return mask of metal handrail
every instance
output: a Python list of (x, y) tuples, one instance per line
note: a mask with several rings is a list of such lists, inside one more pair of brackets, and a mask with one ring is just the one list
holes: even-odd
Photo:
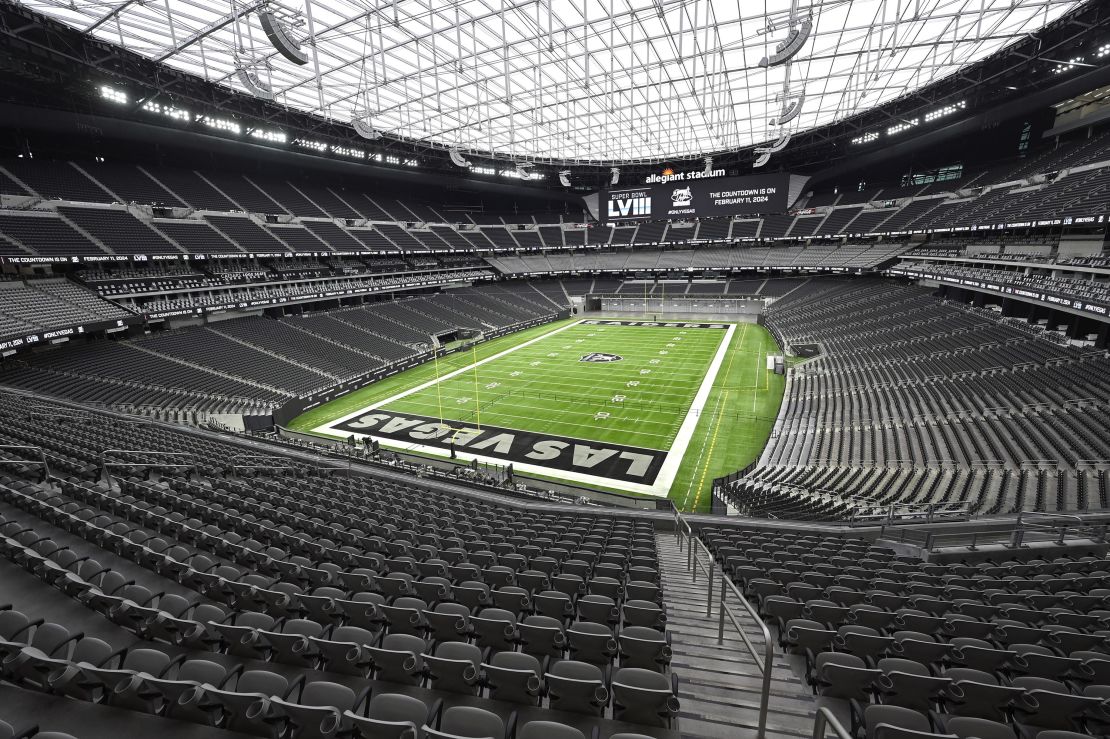
[[(687, 520), (675, 509), (674, 513), (676, 537), (681, 551), (684, 544), (687, 552), (687, 570), (692, 573), (693, 582), (697, 582), (699, 567), (707, 578), (708, 592), (706, 615), (712, 617), (714, 582), (716, 577), (720, 577), (720, 595), (718, 607), (718, 644), (723, 644), (726, 615), (762, 674), (762, 683), (759, 718), (756, 739), (763, 739), (765, 735), (770, 694), (771, 676), (774, 654), (774, 644), (768, 626), (728, 576), (723, 569), (718, 572), (714, 557), (699, 537), (695, 536)], [(730, 590), (742, 607), (761, 630), (763, 639), (763, 652), (762, 657), (727, 603), (728, 594)], [(704, 565), (699, 558), (699, 548), (705, 557)]]
[[(231, 456), (231, 471), (233, 475), (237, 477), (240, 469), (255, 469), (261, 467), (270, 470), (291, 470), (296, 468), (287, 457), (282, 457), (274, 455), (262, 455), (245, 453)], [(280, 464), (270, 464), (266, 462), (278, 461)], [(256, 462), (262, 462), (262, 464), (252, 463), (252, 459)]]
[(0, 445), (0, 450), (7, 449), (33, 450), (38, 452), (39, 459), (0, 459), (0, 463), (35, 465), (41, 466), (43, 470), (43, 480), (46, 481), (51, 477), (51, 473), (45, 452), (41, 446), (27, 445)]
[(851, 734), (827, 707), (822, 707), (817, 710), (815, 717), (812, 739), (825, 739), (827, 732), (827, 728), (831, 728), (839, 739), (854, 739)]
[[(147, 450), (107, 449), (101, 452), (99, 456), (100, 466), (106, 482), (112, 485), (113, 479), (110, 470), (112, 466), (132, 467), (137, 466), (146, 467), (155, 466), (169, 468), (184, 468), (191, 469), (195, 474), (200, 475), (199, 467), (194, 454), (186, 452), (171, 452)], [(113, 453), (150, 455), (154, 457), (176, 457), (191, 460), (186, 464), (152, 461), (137, 462), (117, 461), (109, 461), (106, 456)]]

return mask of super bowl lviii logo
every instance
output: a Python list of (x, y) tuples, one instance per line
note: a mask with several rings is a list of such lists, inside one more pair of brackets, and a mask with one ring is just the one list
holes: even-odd
[(684, 188), (675, 188), (672, 193), (671, 198), (673, 207), (689, 207), (692, 203), (692, 188), (688, 186)]
[(651, 197), (645, 192), (640, 192), (610, 197), (608, 204), (608, 217), (612, 219), (646, 217), (651, 216)]
[(619, 355), (609, 353), (597, 352), (592, 352), (581, 357), (579, 361), (593, 363), (603, 363), (620, 361), (624, 358)]

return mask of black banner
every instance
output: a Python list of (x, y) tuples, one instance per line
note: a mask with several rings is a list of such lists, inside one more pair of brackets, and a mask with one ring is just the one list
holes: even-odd
[(391, 441), (406, 446), (415, 444), (435, 448), (447, 454), (453, 448), (457, 451), (503, 460), (507, 463), (536, 465), (558, 471), (579, 473), (632, 483), (653, 484), (668, 452), (485, 425), (480, 426), (425, 416), (378, 409), (333, 425), (340, 432), (369, 436), (386, 444)]
[(122, 319), (117, 319), (51, 329), (45, 331), (14, 336), (6, 336), (0, 337), (0, 352), (10, 352), (38, 345), (95, 333), (112, 329), (119, 329), (140, 323), (142, 319), (138, 316), (129, 316)]
[(781, 173), (751, 176), (678, 181), (610, 190), (605, 193), (603, 217), (607, 222), (616, 224), (650, 220), (674, 220), (752, 214), (781, 213), (787, 211), (790, 175)]

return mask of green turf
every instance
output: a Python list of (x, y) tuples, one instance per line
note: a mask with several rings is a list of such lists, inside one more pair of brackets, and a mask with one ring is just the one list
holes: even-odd
[[(552, 332), (575, 321), (561, 321), (492, 341), (441, 360), (437, 369), (431, 362), (347, 395), (300, 416), (289, 425), (295, 430), (307, 431), (399, 393), (457, 369), (468, 368), (463, 373), (384, 405), (384, 410), (442, 418), (448, 422), (499, 426), (525, 431), (663, 450), (669, 449), (725, 332), (713, 329), (573, 325), (557, 333)], [(712, 478), (740, 469), (758, 456), (766, 442), (781, 399), (784, 378), (765, 371), (765, 355), (776, 350), (772, 337), (759, 326), (741, 323), (737, 329), (669, 494), (682, 510), (707, 510)], [(618, 354), (625, 359), (611, 363), (579, 362), (582, 355), (594, 351)], [(538, 342), (474, 368), (472, 363), (539, 337)], [(594, 420), (598, 411), (609, 413), (609, 418)], [(614, 395), (625, 395), (623, 402), (613, 402)]]

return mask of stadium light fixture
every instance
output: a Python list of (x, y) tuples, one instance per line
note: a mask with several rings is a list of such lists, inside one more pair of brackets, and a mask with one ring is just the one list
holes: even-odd
[(966, 101), (959, 101), (959, 102), (944, 106), (944, 107), (931, 111), (924, 116), (924, 121), (928, 123), (943, 117), (950, 115), (966, 108)]
[(126, 105), (128, 102), (128, 97), (126, 93), (116, 89), (107, 85), (102, 85), (100, 88), (100, 94), (101, 98), (114, 103)]
[(329, 148), (331, 152), (338, 155), (356, 159), (365, 159), (367, 156), (366, 152), (362, 150), (348, 147), (333, 145)]
[(189, 111), (170, 105), (164, 105), (154, 100), (148, 100), (141, 105), (144, 111), (169, 118), (176, 121), (189, 122), (193, 119)]
[(899, 123), (888, 128), (886, 132), (888, 136), (893, 136), (915, 127), (920, 123), (920, 118), (914, 118), (912, 119), (904, 119)]
[(1078, 66), (1081, 67), (1090, 67), (1095, 66), (1085, 62), (1085, 58), (1081, 56), (1071, 58), (1067, 62), (1061, 61), (1057, 63), (1053, 70), (1054, 74), (1061, 74), (1071, 70)]
[(256, 128), (248, 128), (249, 137), (272, 143), (287, 143), (287, 137), (284, 132), (276, 131), (272, 131)]
[(621, 172), (619, 167), (612, 167), (610, 170), (610, 185), (617, 185), (619, 182)]
[(878, 132), (868, 132), (851, 140), (851, 144), (856, 145), (865, 144), (876, 140), (880, 137)]
[(198, 122), (202, 123), (207, 127), (236, 134), (242, 134), (242, 128), (239, 123), (232, 120), (217, 118), (206, 114), (197, 117)]
[(568, 188), (572, 186), (570, 178), (571, 170), (567, 169), (559, 171), (558, 176), (560, 184), (564, 187)]
[(299, 138), (293, 141), (293, 145), (310, 149), (319, 152), (326, 152), (328, 149), (328, 145), (322, 142)]
[(1110, 55), (1110, 43), (1107, 43), (1100, 46), (1097, 50), (1096, 54), (1096, 58), (1103, 58)]

